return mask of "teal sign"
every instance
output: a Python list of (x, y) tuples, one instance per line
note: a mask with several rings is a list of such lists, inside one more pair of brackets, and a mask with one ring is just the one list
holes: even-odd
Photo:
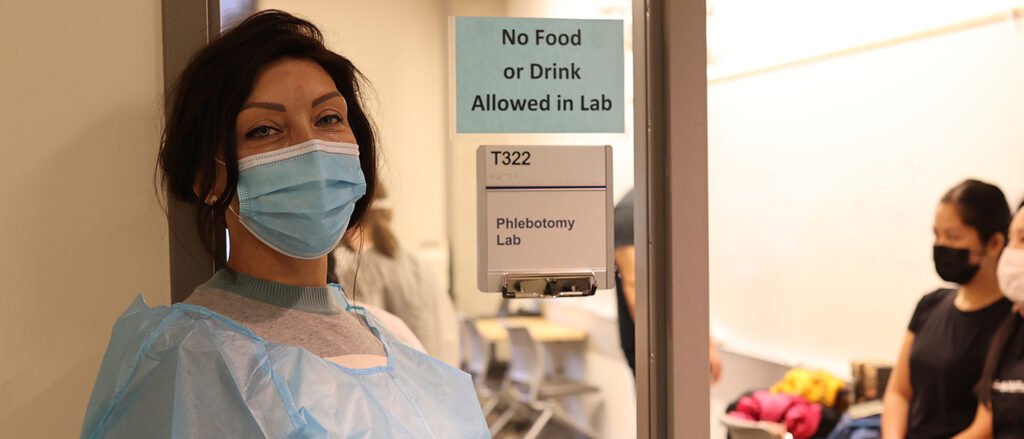
[(479, 17), (455, 17), (456, 131), (460, 133), (620, 133), (624, 131), (624, 53), (623, 24), (621, 20), (586, 20)]

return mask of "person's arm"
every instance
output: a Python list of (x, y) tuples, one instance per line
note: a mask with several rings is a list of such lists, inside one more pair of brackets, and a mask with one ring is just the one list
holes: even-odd
[(631, 245), (616, 248), (614, 251), (614, 259), (622, 275), (622, 289), (629, 309), (630, 315), (635, 321), (635, 247)]
[(710, 384), (713, 385), (717, 383), (721, 379), (722, 369), (721, 360), (713, 338), (710, 336), (709, 344), (710, 380)]
[(992, 437), (992, 415), (989, 409), (983, 404), (979, 404), (977, 410), (974, 420), (970, 426), (951, 439), (987, 439)]
[(882, 421), (882, 439), (902, 439), (906, 437), (910, 402), (913, 396), (913, 391), (910, 381), (910, 353), (915, 337), (913, 332), (908, 331), (905, 335), (898, 359), (894, 367), (884, 395)]

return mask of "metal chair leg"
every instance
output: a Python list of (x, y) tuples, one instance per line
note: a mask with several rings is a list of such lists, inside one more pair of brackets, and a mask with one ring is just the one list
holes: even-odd
[(488, 399), (482, 407), (482, 410), (485, 417), (489, 415), (498, 405), (500, 399), (497, 395), (493, 395)]
[(553, 415), (555, 410), (549, 405), (540, 415), (523, 438), (524, 439), (535, 439), (546, 425)]
[(555, 405), (551, 405), (549, 410), (552, 410), (556, 420), (569, 426), (592, 439), (601, 439), (601, 435), (589, 425), (583, 424), (578, 421), (559, 406)]
[(495, 436), (499, 432), (500, 432), (511, 419), (514, 415), (517, 408), (517, 404), (513, 402), (509, 406), (499, 417), (494, 424), (490, 426), (490, 432), (491, 436)]

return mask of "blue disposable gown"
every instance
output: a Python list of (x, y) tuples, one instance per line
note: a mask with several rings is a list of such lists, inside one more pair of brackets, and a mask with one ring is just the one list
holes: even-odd
[(490, 437), (469, 376), (400, 342), (363, 308), (348, 306), (349, 310), (361, 314), (384, 345), (388, 366), (363, 369), (347, 369), (298, 347), (266, 342), (244, 327), (205, 308), (182, 304), (149, 308), (139, 296), (116, 322), (86, 413), (81, 438), (471, 438)]

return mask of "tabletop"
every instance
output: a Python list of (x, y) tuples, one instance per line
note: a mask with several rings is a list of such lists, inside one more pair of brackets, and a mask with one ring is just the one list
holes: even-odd
[(529, 331), (532, 338), (538, 342), (566, 342), (585, 341), (587, 337), (587, 332), (574, 328), (554, 323), (544, 317), (536, 316), (510, 316), (506, 317), (481, 318), (476, 320), (476, 326), (483, 337), (492, 343), (508, 340), (508, 334), (504, 327), (509, 326), (524, 327)]

